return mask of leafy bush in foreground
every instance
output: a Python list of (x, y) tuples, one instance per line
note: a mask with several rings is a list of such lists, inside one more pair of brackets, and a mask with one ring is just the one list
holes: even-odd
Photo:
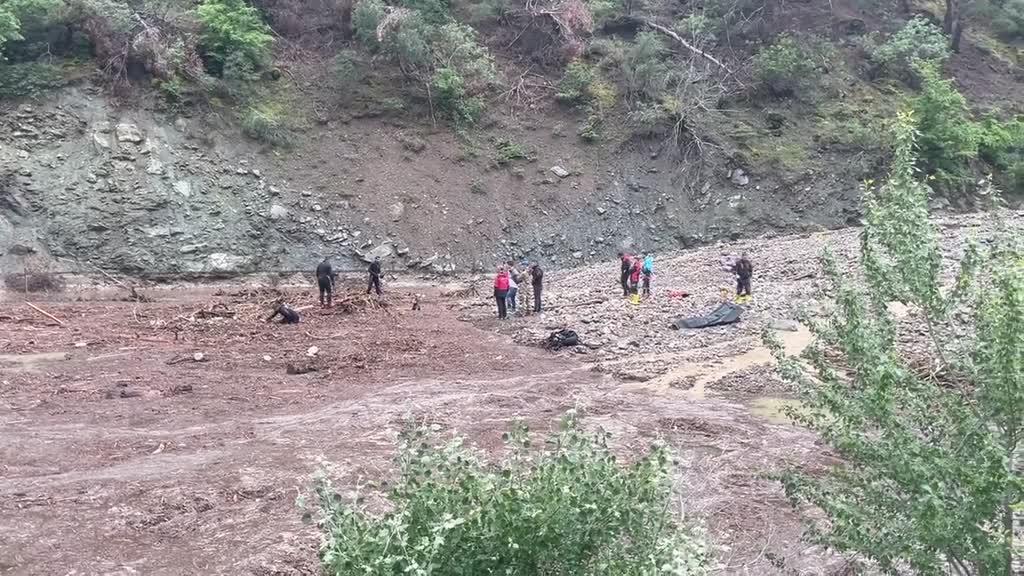
[[(915, 135), (912, 117), (902, 116), (895, 132), (894, 158), (888, 180), (876, 189), (865, 189), (866, 223), (862, 238), (863, 287), (849, 279), (860, 275), (839, 270), (832, 259), (825, 260), (834, 304), (824, 321), (813, 326), (817, 338), (808, 355), (814, 375), (806, 374), (804, 364), (782, 356), (781, 347), (773, 341), (783, 375), (800, 386), (805, 407), (793, 416), (820, 434), (843, 460), (826, 474), (807, 475), (796, 472), (783, 476), (784, 488), (795, 503), (814, 505), (825, 517), (811, 520), (813, 537), (828, 546), (873, 560), (885, 574), (948, 575), (1009, 574), (1013, 512), (1020, 508), (1023, 484), (1012, 466), (1024, 432), (1024, 256), (1019, 239), (1004, 232), (993, 239), (987, 252), (968, 244), (952, 283), (942, 282), (944, 263), (936, 226), (928, 219), (928, 186), (915, 178)], [(889, 311), (890, 302), (899, 302), (914, 311), (919, 348), (901, 341), (896, 320)]]
[(374, 515), (357, 503), (343, 502), (323, 476), (315, 486), (322, 540), (320, 555), (325, 574), (380, 576), (402, 574), (445, 576), (527, 575), (694, 576), (706, 574), (707, 550), (699, 535), (684, 530), (671, 516), (670, 462), (664, 448), (656, 447), (632, 465), (621, 466), (606, 445), (607, 434), (584, 435), (571, 412), (563, 422), (561, 433), (548, 439), (542, 449), (532, 449), (526, 427), (520, 426), (505, 437), (511, 453), (497, 466), (484, 465), (458, 439), (440, 447), (429, 444), (422, 429), (403, 434), (397, 463), (400, 475), (386, 493), (390, 505), (388, 511)]

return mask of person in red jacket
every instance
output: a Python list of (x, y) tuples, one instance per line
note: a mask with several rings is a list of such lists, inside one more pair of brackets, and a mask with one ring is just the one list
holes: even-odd
[(634, 258), (629, 273), (629, 292), (634, 295), (638, 294), (638, 290), (642, 267), (642, 263), (640, 258)]
[(497, 273), (494, 282), (494, 296), (497, 302), (498, 316), (499, 321), (507, 318), (506, 300), (509, 288), (509, 274), (505, 266), (498, 266)]

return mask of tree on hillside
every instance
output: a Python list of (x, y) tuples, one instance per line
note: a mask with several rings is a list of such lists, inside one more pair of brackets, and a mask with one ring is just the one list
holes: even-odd
[(943, 31), (950, 37), (950, 47), (953, 52), (959, 53), (960, 49), (960, 45), (963, 29), (963, 23), (960, 4), (962, 0), (946, 0), (946, 10), (943, 23)]
[[(1018, 239), (1001, 230), (984, 251), (967, 245), (951, 284), (941, 281), (947, 266), (926, 206), (930, 189), (918, 179), (914, 168), (916, 135), (912, 115), (901, 115), (894, 130), (894, 157), (889, 177), (880, 187), (865, 189), (866, 224), (861, 239), (862, 283), (825, 258), (834, 306), (822, 322), (812, 323), (817, 339), (806, 356), (811, 368), (777, 350), (782, 374), (799, 385), (805, 405), (792, 416), (819, 433), (844, 462), (815, 477), (793, 471), (782, 476), (785, 489), (794, 503), (810, 504), (825, 514), (825, 521), (811, 521), (812, 537), (836, 550), (856, 553), (877, 563), (886, 573), (966, 576), (1009, 573), (1012, 548), (1012, 512), (1021, 502), (1022, 481), (1011, 466), (1024, 429), (1024, 257)], [(895, 301), (909, 307), (924, 336), (902, 334), (888, 307)]]

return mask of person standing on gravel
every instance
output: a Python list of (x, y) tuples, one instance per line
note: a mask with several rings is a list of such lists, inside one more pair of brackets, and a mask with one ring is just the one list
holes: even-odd
[(516, 302), (519, 286), (519, 271), (513, 266), (509, 266), (508, 285), (508, 289), (506, 299), (506, 310), (515, 313), (517, 309), (517, 300)]
[(620, 280), (623, 291), (623, 297), (628, 297), (630, 293), (628, 284), (632, 263), (629, 254), (624, 252), (619, 252), (619, 256), (621, 261), (621, 269)]
[(503, 320), (507, 318), (506, 299), (508, 294), (509, 284), (509, 274), (504, 266), (499, 266), (494, 281), (494, 295), (497, 305), (498, 319)]
[(382, 294), (380, 280), (381, 274), (380, 257), (375, 257), (373, 261), (369, 266), (368, 271), (369, 276), (368, 283), (367, 294), (371, 294), (371, 290), (375, 290), (378, 296)]
[(325, 258), (318, 266), (316, 270), (317, 281), (319, 289), (319, 297), (321, 307), (330, 307), (332, 304), (332, 294), (334, 285), (335, 277), (329, 258)]
[(744, 252), (736, 262), (734, 266), (734, 271), (737, 277), (737, 302), (748, 302), (751, 297), (751, 281), (753, 270), (753, 266), (746, 252)]
[(643, 258), (641, 269), (642, 278), (643, 296), (650, 296), (650, 287), (653, 274), (653, 257), (649, 254), (645, 254)]
[(533, 311), (536, 313), (541, 313), (542, 309), (541, 298), (543, 286), (543, 271), (538, 263), (534, 262), (530, 267), (530, 274), (532, 278), (533, 296), (534, 300)]
[(519, 291), (520, 305), (524, 313), (528, 314), (531, 310), (530, 301), (530, 290), (526, 288), (531, 278), (531, 264), (526, 260), (522, 260), (518, 267), (519, 273), (517, 277), (517, 283), (524, 288)]
[(639, 283), (640, 281), (642, 264), (640, 258), (634, 258), (629, 272), (629, 294), (631, 294), (633, 303), (636, 304), (639, 302)]

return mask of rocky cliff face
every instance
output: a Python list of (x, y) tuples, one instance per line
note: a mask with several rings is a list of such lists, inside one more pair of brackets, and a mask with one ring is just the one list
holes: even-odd
[[(0, 258), (4, 270), (19, 269), (26, 257), (61, 260), (61, 268), (74, 270), (81, 260), (129, 274), (224, 274), (308, 268), (323, 255), (331, 255), (345, 268), (378, 255), (391, 267), (444, 272), (489, 268), (496, 259), (525, 256), (565, 265), (607, 258), (622, 246), (663, 249), (764, 232), (842, 225), (855, 216), (856, 180), (811, 169), (793, 181), (773, 181), (720, 163), (700, 172), (680, 170), (680, 163), (653, 141), (585, 147), (572, 137), (572, 120), (555, 121), (541, 114), (527, 119), (498, 118), (469, 145), (442, 127), (426, 127), (414, 119), (341, 117), (308, 127), (292, 150), (263, 150), (211, 111), (186, 117), (136, 107), (116, 106), (98, 89), (85, 85), (66, 89), (44, 101), (9, 105), (0, 115)], [(508, 163), (495, 162), (494, 147), (500, 137), (522, 143), (528, 158)]]

